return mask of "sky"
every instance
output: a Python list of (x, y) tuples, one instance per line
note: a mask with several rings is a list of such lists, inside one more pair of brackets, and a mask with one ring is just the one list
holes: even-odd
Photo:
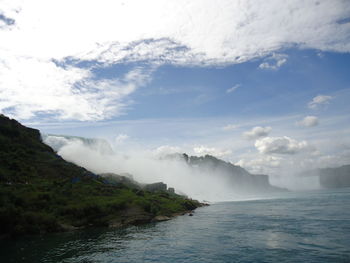
[(206, 0), (146, 1), (137, 0), (59, 1), (32, 0), (28, 1), (0, 0), (0, 112), (46, 134), (60, 134), (107, 139), (118, 152), (146, 151), (161, 153), (184, 152), (193, 155), (211, 154), (256, 173), (278, 174), (284, 172), (334, 166), (350, 164), (350, 0), (321, 0), (317, 1), (287, 0), (233, 0), (210, 1)]

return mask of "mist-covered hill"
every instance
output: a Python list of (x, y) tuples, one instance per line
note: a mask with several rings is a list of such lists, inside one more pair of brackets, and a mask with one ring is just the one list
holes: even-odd
[(273, 192), (286, 190), (270, 185), (268, 175), (254, 175), (242, 168), (209, 155), (200, 157), (193, 156), (189, 157), (187, 154), (158, 155), (148, 151), (143, 152), (138, 149), (136, 151), (120, 152), (117, 148), (112, 152), (107, 152), (100, 147), (102, 141), (103, 145), (108, 142), (98, 139), (89, 139), (87, 144), (86, 139), (77, 137), (49, 135), (44, 137), (44, 142), (55, 148), (58, 154), (67, 160), (75, 163), (95, 173), (100, 174), (112, 173), (119, 174), (127, 173), (132, 175), (135, 180), (145, 184), (156, 182), (163, 182), (174, 188), (177, 193), (187, 195), (199, 200), (220, 201), (236, 200)]
[(102, 154), (112, 154), (114, 153), (110, 145), (106, 140), (98, 138), (88, 138), (75, 136), (61, 135), (42, 134), (42, 138), (44, 142), (57, 152), (60, 149), (64, 146), (69, 142), (75, 142), (80, 143), (87, 148), (91, 150), (100, 152)]
[(344, 166), (333, 168), (328, 168), (320, 169), (318, 170), (320, 182), (321, 186), (325, 188), (335, 188), (350, 187), (350, 165), (344, 165)]
[(340, 167), (328, 168), (323, 168), (304, 171), (302, 173), (298, 174), (298, 178), (316, 178), (319, 186), (318, 188), (341, 188), (350, 187), (350, 165), (344, 165)]
[(228, 186), (232, 188), (232, 191), (236, 191), (240, 192), (244, 191), (250, 193), (263, 193), (279, 191), (286, 191), (286, 189), (279, 188), (271, 185), (269, 181), (269, 176), (262, 174), (252, 174), (243, 168), (210, 155), (200, 156), (202, 157), (193, 156), (189, 156), (186, 154), (179, 155), (179, 154), (171, 155), (167, 158), (178, 158), (183, 161), (189, 166), (198, 169), (204, 173), (208, 173), (215, 177), (219, 180), (223, 180)]
[(0, 114), (0, 238), (5, 236), (62, 231), (91, 226), (121, 226), (149, 222), (159, 216), (168, 216), (196, 208), (201, 205), (196, 201), (190, 200), (175, 194), (164, 191), (158, 191), (159, 188), (141, 189), (123, 182), (123, 177), (115, 174), (113, 183), (75, 164), (66, 161), (54, 152), (52, 148), (42, 142), (39, 131), (24, 126), (19, 123)]

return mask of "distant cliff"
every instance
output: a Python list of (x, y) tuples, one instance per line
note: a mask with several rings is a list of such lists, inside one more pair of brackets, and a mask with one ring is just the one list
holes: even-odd
[(325, 188), (333, 188), (350, 187), (350, 165), (345, 165), (340, 167), (334, 168), (330, 168), (320, 169), (318, 170), (320, 182), (321, 186)]
[(251, 174), (243, 168), (224, 161), (213, 156), (207, 155), (199, 157), (195, 156), (189, 156), (186, 154), (174, 154), (167, 157), (181, 159), (185, 162), (190, 166), (202, 170), (206, 173), (210, 173), (214, 176), (221, 177), (217, 179), (223, 179), (232, 189), (232, 191), (250, 193), (248, 192), (257, 193), (266, 192), (281, 191), (285, 191), (287, 190), (277, 187), (273, 186), (270, 184), (268, 175), (258, 174)]

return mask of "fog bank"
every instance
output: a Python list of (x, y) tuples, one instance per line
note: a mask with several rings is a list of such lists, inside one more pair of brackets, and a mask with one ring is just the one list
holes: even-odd
[[(150, 151), (137, 150), (129, 152), (126, 154), (112, 148), (107, 141), (98, 139), (89, 139), (76, 137), (49, 135), (43, 135), (43, 141), (54, 149), (63, 158), (87, 169), (97, 174), (106, 173), (113, 173), (120, 174), (127, 173), (132, 174), (135, 180), (141, 183), (147, 183), (164, 182), (170, 187), (174, 187), (177, 193), (181, 194), (185, 194), (194, 199), (210, 201), (212, 202), (219, 201), (241, 200), (262, 197), (267, 195), (266, 191), (252, 191), (252, 189), (238, 183), (233, 187), (228, 174), (222, 174), (221, 172), (210, 167), (206, 168), (188, 165), (182, 158), (166, 158), (158, 153)], [(272, 184), (278, 185), (286, 187), (286, 184), (300, 186), (300, 182), (286, 182), (284, 178), (272, 177), (270, 180)]]

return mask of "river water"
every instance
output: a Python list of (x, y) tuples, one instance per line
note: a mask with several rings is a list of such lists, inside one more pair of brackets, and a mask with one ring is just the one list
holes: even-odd
[(197, 209), (193, 216), (180, 216), (170, 221), (123, 229), (97, 229), (24, 238), (10, 241), (1, 241), (0, 256), (0, 262), (28, 262), (32, 263), (47, 262), (53, 263), (64, 262), (70, 263), (115, 262), (256, 262), (350, 262), (350, 188), (338, 190), (327, 190), (307, 192), (296, 192), (282, 193), (270, 199), (216, 203), (210, 206)]

